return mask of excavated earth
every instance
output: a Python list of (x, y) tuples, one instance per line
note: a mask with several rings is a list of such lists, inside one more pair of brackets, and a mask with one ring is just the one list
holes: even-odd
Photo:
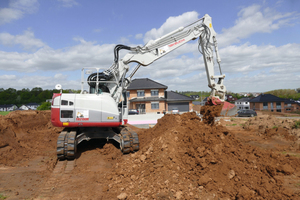
[(300, 199), (300, 151), (299, 147), (300, 129), (296, 125), (297, 119), (289, 118), (278, 118), (273, 115), (258, 113), (258, 117), (248, 118), (225, 117), (217, 118), (220, 108), (215, 106), (207, 106), (200, 109), (203, 116), (203, 121), (193, 112), (177, 115), (165, 114), (154, 127), (147, 129), (141, 129), (128, 125), (132, 129), (138, 133), (140, 142), (140, 151), (131, 154), (123, 155), (120, 151), (117, 143), (100, 140), (93, 140), (79, 144), (75, 161), (56, 161), (56, 141), (59, 134), (62, 129), (53, 127), (50, 122), (50, 111), (16, 111), (0, 117), (0, 197), (11, 199), (179, 199)]

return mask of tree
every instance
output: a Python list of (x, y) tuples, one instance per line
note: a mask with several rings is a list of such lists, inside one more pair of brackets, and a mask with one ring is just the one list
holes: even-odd
[(49, 102), (43, 102), (38, 108), (37, 106), (37, 110), (51, 110), (51, 103)]

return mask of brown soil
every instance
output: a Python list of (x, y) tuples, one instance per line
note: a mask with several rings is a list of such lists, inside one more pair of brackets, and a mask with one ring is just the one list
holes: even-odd
[(153, 128), (141, 129), (128, 125), (132, 129), (138, 133), (140, 142), (140, 150), (134, 154), (122, 155), (116, 143), (107, 143), (103, 140), (93, 140), (79, 144), (74, 167), (70, 173), (65, 172), (56, 173), (56, 140), (61, 129), (53, 127), (50, 122), (50, 111), (17, 111), (0, 118), (0, 194), (11, 199), (299, 199), (300, 189), (299, 129), (294, 128), (295, 120), (274, 118), (274, 116), (263, 115), (253, 118), (222, 118), (217, 124), (208, 116), (202, 122), (195, 113), (187, 113), (180, 115), (165, 114)]

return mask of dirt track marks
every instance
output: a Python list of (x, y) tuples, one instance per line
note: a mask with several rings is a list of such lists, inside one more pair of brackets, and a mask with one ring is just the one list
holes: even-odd
[(58, 161), (52, 173), (49, 178), (46, 182), (44, 186), (45, 187), (42, 187), (40, 194), (39, 194), (37, 199), (51, 199), (51, 198), (56, 192), (65, 182), (64, 179), (65, 181), (68, 177), (68, 174), (70, 174), (74, 168), (76, 160), (69, 161), (65, 160), (66, 161)]

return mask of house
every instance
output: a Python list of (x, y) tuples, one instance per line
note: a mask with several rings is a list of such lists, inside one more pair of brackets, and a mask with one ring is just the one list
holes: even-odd
[(284, 104), (284, 112), (289, 113), (289, 112), (293, 112), (300, 111), (300, 103), (297, 101), (290, 99), (285, 99), (284, 102), (285, 106)]
[(6, 105), (0, 105), (0, 111), (12, 111), (17, 109), (18, 107), (17, 106), (13, 104), (7, 104), (9, 105), (4, 104)]
[(196, 100), (200, 99), (199, 98), (199, 95), (190, 95), (190, 97), (195, 99)]
[(19, 107), (19, 109), (24, 110), (29, 110), (29, 108), (27, 106), (23, 104), (23, 105)]
[(34, 103), (29, 103), (25, 105), (27, 106), (27, 107), (32, 110), (36, 110), (39, 105), (40, 107), (40, 104)]
[(143, 78), (139, 79), (134, 79), (130, 85), (127, 89), (127, 96), (129, 103), (129, 109), (138, 109), (140, 114), (147, 113), (161, 113), (165, 112), (172, 111), (172, 109), (177, 109), (181, 112), (186, 112), (192, 109), (192, 104), (193, 98), (182, 95), (173, 91), (166, 91), (168, 87), (167, 86), (147, 78)]
[(257, 110), (266, 110), (274, 112), (284, 112), (285, 101), (286, 100), (270, 94), (263, 94), (262, 92), (262, 94), (250, 100), (249, 99), (250, 105), (250, 109)]
[(246, 109), (244, 110), (250, 109), (250, 105), (249, 101), (251, 98), (244, 97), (244, 98), (239, 99), (235, 101), (235, 104), (238, 109)]
[(233, 95), (228, 94), (230, 95), (225, 95), (225, 100), (229, 102), (233, 102), (237, 100), (237, 98), (232, 96)]

